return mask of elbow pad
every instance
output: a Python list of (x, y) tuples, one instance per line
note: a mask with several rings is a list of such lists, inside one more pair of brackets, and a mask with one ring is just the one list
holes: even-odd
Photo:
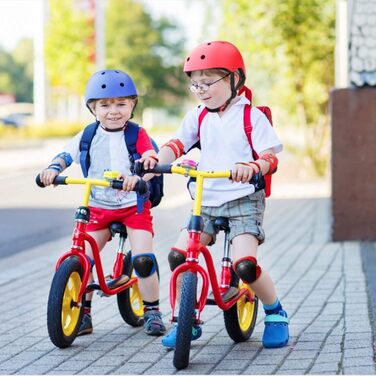
[(178, 139), (172, 139), (163, 145), (162, 147), (169, 147), (173, 152), (176, 158), (178, 158), (184, 154), (184, 146), (180, 140)]
[(275, 154), (269, 153), (271, 154), (266, 154), (262, 155), (259, 159), (261, 159), (269, 163), (269, 169), (267, 173), (264, 175), (270, 175), (275, 173), (277, 169), (278, 163), (278, 159)]
[(70, 154), (66, 152), (62, 152), (55, 156), (53, 159), (54, 160), (58, 158), (63, 159), (66, 166), (67, 167), (68, 167), (72, 164), (73, 160)]

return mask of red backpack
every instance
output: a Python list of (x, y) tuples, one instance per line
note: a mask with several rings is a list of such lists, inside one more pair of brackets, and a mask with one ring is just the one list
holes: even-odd
[[(251, 105), (245, 105), (244, 108), (244, 117), (243, 115), (244, 130), (252, 150), (254, 160), (257, 160), (259, 157), (253, 147), (252, 136), (251, 138), (252, 133), (251, 114)], [(264, 175), (265, 185), (265, 193), (266, 197), (269, 197), (271, 193), (271, 183), (272, 175)], [(258, 109), (263, 112), (269, 121), (271, 125), (273, 125), (272, 118), (272, 114), (270, 108), (266, 106), (257, 106)], [(198, 138), (200, 138), (200, 130), (202, 122), (206, 115), (207, 115), (208, 111), (205, 107), (200, 114), (198, 120)], [(245, 95), (250, 101), (252, 104), (252, 93), (250, 89), (244, 86), (242, 90), (239, 93), (245, 92)]]

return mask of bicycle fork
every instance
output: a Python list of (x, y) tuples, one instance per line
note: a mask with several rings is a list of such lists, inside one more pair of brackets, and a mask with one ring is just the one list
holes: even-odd
[(120, 277), (121, 276), (123, 271), (124, 257), (125, 253), (124, 249), (126, 238), (124, 235), (120, 234), (119, 237), (119, 243), (115, 261), (113, 267), (112, 275), (112, 279), (116, 279)]
[(231, 273), (232, 264), (232, 260), (230, 257), (230, 243), (228, 240), (228, 231), (225, 231), (224, 246), (224, 252), (223, 257), (221, 262), (222, 268), (221, 267), (220, 286), (219, 284), (221, 294), (225, 293), (230, 287), (232, 272)]

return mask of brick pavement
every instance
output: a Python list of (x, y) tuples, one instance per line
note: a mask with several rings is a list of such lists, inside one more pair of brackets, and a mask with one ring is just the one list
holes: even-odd
[[(260, 307), (256, 328), (249, 342), (236, 344), (229, 338), (224, 327), (222, 312), (217, 307), (207, 306), (202, 316), (205, 322), (203, 336), (192, 344), (190, 367), (177, 373), (172, 364), (173, 353), (161, 347), (160, 339), (146, 336), (140, 328), (132, 328), (123, 322), (118, 311), (115, 297), (103, 298), (95, 296), (93, 304), (94, 334), (77, 338), (71, 347), (63, 350), (54, 347), (47, 336), (46, 315), (48, 293), (57, 257), (70, 246), (70, 238), (62, 238), (0, 260), (0, 374), (261, 374), (375, 374), (375, 341), (372, 325), (373, 321), (362, 264), (359, 242), (334, 243), (330, 241), (330, 202), (328, 190), (319, 185), (300, 186), (294, 192), (296, 199), (281, 199), (292, 192), (287, 180), (280, 184), (275, 180), (273, 199), (268, 200), (265, 222), (267, 241), (259, 249), (259, 261), (268, 270), (276, 284), (278, 294), (290, 316), (290, 340), (287, 347), (280, 349), (263, 349), (260, 341), (263, 329), (263, 314)], [(160, 261), (161, 279), (161, 305), (166, 323), (170, 316), (168, 297), (169, 268), (166, 261), (168, 250), (173, 243), (179, 228), (187, 216), (189, 205), (186, 194), (173, 197), (169, 196), (154, 212), (156, 228), (156, 252)], [(23, 167), (38, 171), (63, 142), (56, 139), (56, 144), (49, 142), (32, 150), (1, 150), (0, 170), (4, 179)], [(111, 268), (114, 244), (110, 244), (103, 254), (105, 266)], [(214, 257), (218, 262), (221, 256), (221, 237), (213, 249)], [(316, 198), (319, 191), (324, 192), (321, 198)]]
[[(334, 243), (330, 241), (330, 200), (326, 198), (269, 199), (265, 222), (267, 241), (259, 249), (259, 260), (275, 281), (278, 293), (291, 319), (290, 329), (291, 337), (287, 347), (280, 349), (264, 349), (260, 341), (263, 329), (263, 314), (260, 309), (256, 327), (250, 341), (234, 344), (225, 331), (222, 312), (217, 307), (207, 306), (203, 314), (204, 324), (202, 338), (192, 343), (190, 366), (185, 370), (177, 372), (172, 365), (172, 351), (165, 350), (160, 343), (160, 338), (146, 336), (140, 328), (132, 328), (123, 322), (118, 311), (115, 297), (103, 298), (95, 296), (93, 304), (94, 333), (90, 336), (78, 337), (69, 349), (56, 349), (49, 340), (46, 327), (46, 304), (55, 262), (59, 254), (70, 246), (70, 238), (63, 238), (0, 260), (0, 374), (253, 374), (375, 374), (374, 336), (365, 278), (362, 267), (359, 242)], [(166, 255), (188, 210), (188, 203), (183, 200), (180, 207), (167, 202), (154, 212), (156, 225), (156, 248), (161, 270), (161, 305), (166, 323), (169, 318), (168, 287), (169, 270), (166, 260)], [(104, 254), (105, 265), (110, 266), (113, 254), (109, 248)], [(212, 251), (218, 261), (221, 256), (221, 241)]]

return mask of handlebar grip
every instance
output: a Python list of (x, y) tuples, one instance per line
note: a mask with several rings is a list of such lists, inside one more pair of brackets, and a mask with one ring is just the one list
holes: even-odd
[(121, 180), (112, 180), (111, 183), (111, 187), (115, 189), (119, 189), (119, 190), (123, 189), (123, 181)]
[(144, 168), (143, 164), (139, 162), (136, 161), (134, 167), (135, 174), (139, 176), (142, 176), (148, 173), (156, 173), (160, 174), (171, 173), (172, 164), (156, 164), (154, 168), (146, 170)]
[[(136, 192), (141, 195), (146, 194), (144, 193), (148, 192), (148, 187), (147, 182), (146, 182), (143, 180), (139, 180), (136, 184), (134, 190)], [(112, 180), (111, 182), (111, 186), (112, 188), (122, 190), (123, 188), (123, 180)]]
[[(63, 176), (57, 175), (59, 176), (56, 176), (53, 182), (54, 185), (66, 185), (66, 180), (67, 176)], [(40, 178), (40, 174), (38, 174), (36, 178), (36, 183), (39, 187), (44, 188), (45, 186), (41, 180)]]
[(136, 184), (134, 191), (136, 191), (138, 194), (143, 195), (148, 192), (149, 189), (148, 186), (147, 182), (141, 179)]
[(264, 177), (262, 174), (262, 172), (258, 172), (258, 173), (254, 175), (251, 179), (249, 183), (254, 185), (255, 189), (255, 193), (256, 192), (265, 188), (265, 186), (266, 186)]
[(36, 177), (35, 181), (37, 185), (41, 188), (44, 188), (45, 186), (42, 182), (40, 178), (40, 174), (39, 173)]

